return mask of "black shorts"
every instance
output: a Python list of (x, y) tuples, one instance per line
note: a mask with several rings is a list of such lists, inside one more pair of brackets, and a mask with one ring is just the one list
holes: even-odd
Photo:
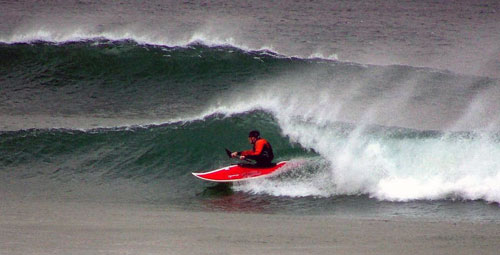
[(271, 166), (274, 164), (272, 163), (273, 157), (271, 156), (267, 153), (262, 153), (261, 155), (251, 156), (246, 156), (246, 158), (257, 161), (256, 162), (255, 166)]

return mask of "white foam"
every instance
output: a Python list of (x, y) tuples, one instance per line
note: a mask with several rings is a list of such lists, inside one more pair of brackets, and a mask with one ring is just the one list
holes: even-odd
[(335, 60), (335, 61), (339, 60), (338, 56), (337, 54), (333, 54), (325, 55), (324, 53), (320, 52), (316, 52), (306, 57), (309, 59), (320, 59), (331, 60)]

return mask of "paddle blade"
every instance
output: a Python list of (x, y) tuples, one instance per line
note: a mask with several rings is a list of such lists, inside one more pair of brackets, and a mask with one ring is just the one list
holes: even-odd
[(226, 153), (228, 156), (228, 157), (232, 158), (231, 154), (231, 150), (230, 152), (226, 147), (225, 149)]

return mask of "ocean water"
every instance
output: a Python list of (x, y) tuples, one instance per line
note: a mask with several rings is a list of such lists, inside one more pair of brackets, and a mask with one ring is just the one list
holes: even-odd
[[(431, 1), (371, 1), (251, 2), (153, 2), (72, 1), (45, 3), (27, 1), (1, 2), (0, 20), (0, 199), (140, 203), (195, 210), (304, 214), (328, 214), (349, 217), (425, 217), (464, 220), (499, 221), (500, 185), (500, 50), (498, 46), (500, 23), (498, 2), (456, 1), (452, 3)], [(248, 148), (246, 134), (256, 128), (272, 143), (277, 160), (292, 160), (298, 166), (276, 177), (227, 186), (204, 182), (193, 177), (190, 173), (222, 167), (237, 162), (225, 156), (224, 147), (239, 151)]]

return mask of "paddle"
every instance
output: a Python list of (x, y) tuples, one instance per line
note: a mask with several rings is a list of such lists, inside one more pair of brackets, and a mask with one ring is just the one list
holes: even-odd
[[(225, 147), (226, 154), (229, 156), (227, 157), (234, 158), (231, 156), (232, 152), (226, 148)], [(253, 162), (248, 159), (243, 159), (248, 162)]]
[(228, 157), (232, 158), (231, 153), (231, 151), (226, 148), (225, 149), (226, 153), (228, 156)]

